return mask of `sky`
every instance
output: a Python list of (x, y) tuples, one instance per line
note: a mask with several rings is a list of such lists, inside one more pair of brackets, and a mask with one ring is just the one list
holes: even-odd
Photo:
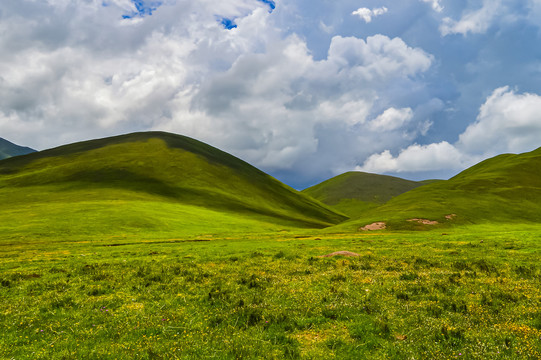
[(233, 154), (300, 190), (343, 172), (356, 170), (397, 176), (415, 180), (450, 177), (481, 160), (500, 154), (530, 151), (541, 146), (541, 0), (413, 0), (391, 1), (369, 0), (223, 0), (3, 0), (0, 9), (0, 138), (41, 150), (73, 142), (139, 131), (162, 130), (192, 137)]

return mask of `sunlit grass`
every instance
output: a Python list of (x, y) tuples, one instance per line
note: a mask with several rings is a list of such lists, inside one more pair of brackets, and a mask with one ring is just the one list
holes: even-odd
[[(146, 240), (96, 237), (87, 240), (31, 242), (3, 238), (0, 244), (0, 329), (0, 358), (34, 359), (129, 358), (178, 358), (353, 359), (419, 359), (535, 359), (541, 357), (541, 299), (539, 227), (520, 228), (493, 226), (478, 226), (446, 232), (351, 234), (324, 235), (319, 232), (222, 235), (193, 241), (146, 236)], [(360, 257), (318, 257), (339, 250), (350, 250)]]

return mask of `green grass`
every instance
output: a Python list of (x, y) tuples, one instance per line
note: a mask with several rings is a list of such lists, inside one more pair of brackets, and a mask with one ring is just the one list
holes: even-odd
[(352, 219), (355, 219), (365, 215), (372, 210), (378, 208), (379, 204), (371, 202), (366, 202), (361, 200), (355, 199), (350, 199), (346, 198), (341, 200), (337, 203), (330, 206), (335, 210), (345, 214)]
[[(142, 133), (75, 144), (0, 162), (0, 359), (455, 359), (541, 359), (541, 274), (540, 255), (541, 151), (497, 157), (472, 168), (450, 180), (431, 183), (395, 197), (382, 206), (344, 197), (334, 205), (345, 212), (362, 218), (335, 225), (346, 218), (309, 196), (301, 194), (236, 158), (192, 139), (161, 133)], [(387, 231), (359, 232), (357, 227), (368, 221), (388, 221)], [(440, 220), (440, 225), (431, 226), (405, 221), (412, 216)], [(359, 257), (319, 257), (340, 250), (354, 251)], [(458, 214), (450, 221), (443, 216), (452, 213)]]
[(392, 198), (399, 195), (430, 182), (419, 182), (411, 181), (395, 177), (361, 172), (348, 172), (337, 176), (304, 190), (304, 193), (330, 206), (347, 215), (351, 218), (356, 218), (365, 213), (369, 210), (388, 201)]
[(390, 176), (366, 173), (362, 172), (352, 171), (337, 176), (302, 191), (303, 192), (327, 204), (334, 205), (344, 199), (352, 199), (381, 204), (386, 202), (396, 196), (425, 184), (421, 182), (412, 181)]
[[(91, 237), (84, 241), (70, 241), (68, 236), (52, 241), (22, 241), (2, 236), (0, 243), (0, 358), (33, 359), (72, 359), (89, 358), (112, 359), (175, 359), (412, 359), (538, 359), (541, 355), (541, 282), (539, 226), (508, 227), (483, 225), (458, 228), (443, 234), (439, 231), (366, 234), (322, 234), (315, 231), (227, 235), (196, 239), (152, 239)], [(318, 257), (339, 250), (348, 250), (360, 254), (355, 258), (322, 258)]]
[(34, 236), (47, 237), (107, 235), (115, 236), (119, 233), (133, 235), (152, 231), (160, 235), (174, 237), (179, 235), (220, 232), (261, 231), (286, 227), (319, 228), (337, 223), (347, 218), (313, 199), (290, 188), (248, 164), (228, 154), (192, 139), (165, 133), (138, 133), (74, 144), (25, 156), (0, 161), (0, 212), (4, 233), (15, 237)]
[[(406, 221), (413, 218), (421, 218), (439, 221), (442, 227), (469, 224), (498, 223), (541, 223), (541, 149), (532, 152), (516, 155), (503, 155), (487, 160), (468, 169), (447, 181), (434, 182), (407, 192), (392, 199), (383, 205), (364, 214), (357, 220), (339, 225), (340, 229), (355, 229), (362, 225), (377, 221), (386, 221), (391, 229), (414, 230), (430, 228), (430, 227)], [(445, 215), (457, 214), (452, 220), (446, 220)]]

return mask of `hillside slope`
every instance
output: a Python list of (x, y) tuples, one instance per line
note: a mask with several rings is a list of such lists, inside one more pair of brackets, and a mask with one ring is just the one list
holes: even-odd
[[(247, 229), (270, 226), (323, 227), (343, 221), (345, 217), (309, 197), (290, 188), (238, 158), (191, 138), (162, 132), (148, 132), (131, 134), (73, 144), (23, 156), (0, 161), (0, 214), (21, 225), (20, 219), (30, 219), (30, 230), (39, 233), (39, 227), (44, 225), (44, 218), (50, 221), (46, 228), (55, 227), (50, 233), (78, 234), (137, 232), (147, 230), (180, 233), (219, 231), (234, 232), (240, 228)], [(8, 222), (5, 226), (13, 230), (14, 226)]]
[(410, 229), (429, 228), (433, 225), (421, 224), (417, 221), (407, 221), (413, 219), (424, 219), (438, 221), (439, 225), (496, 222), (516, 223), (531, 222), (541, 222), (541, 148), (531, 152), (520, 154), (504, 154), (484, 161), (462, 172), (449, 180), (436, 182), (410, 191), (394, 198), (385, 204), (371, 211), (370, 215), (343, 225), (352, 228), (378, 221), (387, 222), (390, 228), (399, 229)]
[(361, 215), (368, 210), (378, 206), (401, 194), (423, 185), (425, 183), (402, 179), (397, 177), (359, 172), (352, 171), (339, 175), (302, 191), (304, 193), (322, 202), (335, 208), (353, 218)]
[(16, 156), (29, 154), (35, 152), (32, 148), (20, 146), (10, 142), (0, 137), (0, 160)]

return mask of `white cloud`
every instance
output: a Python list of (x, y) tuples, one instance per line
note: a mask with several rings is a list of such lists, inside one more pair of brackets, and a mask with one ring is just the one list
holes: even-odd
[(372, 18), (382, 15), (388, 12), (388, 9), (385, 7), (382, 7), (378, 8), (371, 9), (367, 8), (360, 8), (352, 12), (352, 15), (354, 15), (358, 16), (367, 23), (370, 23), (372, 20)]
[(353, 37), (346, 38), (338, 36), (333, 38), (329, 49), (327, 64), (336, 68), (340, 75), (341, 68), (347, 69), (351, 69), (349, 75), (365, 81), (380, 80), (385, 80), (397, 77), (406, 76), (411, 76), (427, 70), (432, 65), (433, 57), (425, 52), (421, 49), (408, 47), (401, 38), (397, 38), (391, 39), (386, 36), (378, 34), (367, 38), (366, 41)]
[(395, 130), (400, 128), (406, 123), (410, 121), (413, 117), (413, 112), (411, 108), (405, 108), (397, 109), (392, 107), (387, 109), (369, 124), (370, 129), (377, 131), (388, 131)]
[(360, 171), (380, 173), (391, 172), (397, 173), (404, 172), (425, 172), (446, 169), (459, 170), (471, 164), (471, 159), (465, 156), (452, 145), (445, 141), (426, 145), (420, 145), (414, 144), (400, 151), (399, 155), (395, 157), (387, 150), (371, 156), (365, 161), (363, 165), (356, 169)]
[(334, 27), (332, 25), (328, 25), (326, 24), (322, 21), (320, 21), (319, 26), (320, 29), (324, 32), (328, 34), (330, 34), (334, 31)]
[(415, 144), (401, 150), (397, 156), (393, 156), (389, 150), (374, 154), (367, 158), (362, 166), (357, 167), (357, 170), (380, 173), (385, 172), (392, 173), (449, 170), (461, 170), (481, 160), (503, 153), (519, 153), (533, 150), (541, 146), (541, 95), (528, 93), (518, 94), (506, 87), (501, 87), (494, 91), (480, 108), (476, 122), (468, 126), (454, 145), (445, 141), (422, 146)]
[(493, 155), (505, 152), (511, 152), (515, 153), (529, 151), (541, 146), (541, 95), (528, 93), (518, 94), (507, 87), (502, 87), (495, 90), (481, 107), (476, 122), (470, 125), (460, 137), (457, 144), (464, 152), (475, 154), (489, 154)]
[(372, 108), (372, 103), (371, 99), (365, 99), (351, 100), (344, 98), (331, 101), (323, 101), (318, 105), (317, 112), (321, 122), (328, 120), (335, 122), (338, 120), (342, 121), (351, 126), (359, 124), (364, 124)]
[[(196, 126), (202, 118), (186, 115), (179, 115), (167, 121), (167, 128), (192, 135), (232, 151), (250, 162), (268, 169), (288, 169), (308, 156), (320, 152), (319, 143), (323, 134), (317, 134), (315, 129), (320, 126), (343, 127), (347, 129), (357, 126), (362, 126), (355, 131), (363, 131), (365, 122), (378, 98), (376, 90), (396, 78), (408, 78), (424, 71), (431, 65), (432, 57), (421, 50), (408, 47), (402, 40), (379, 35), (365, 39), (334, 37), (331, 42), (327, 59), (316, 61), (310, 54), (304, 42), (298, 36), (291, 36), (281, 40), (277, 39), (270, 45), (265, 54), (242, 54), (230, 69), (204, 83), (193, 99), (190, 112), (196, 108), (211, 126)], [(321, 161), (313, 167), (329, 167), (330, 163)], [(240, 134), (234, 137), (223, 137), (223, 134)], [(334, 164), (338, 159), (329, 159)]]
[(442, 35), (460, 34), (465, 35), (469, 33), (476, 34), (486, 32), (493, 23), (503, 12), (505, 8), (503, 5), (502, 0), (484, 0), (482, 7), (474, 11), (468, 11), (463, 14), (460, 20), (456, 21), (448, 17), (444, 18), (440, 27), (440, 31)]
[[(443, 36), (455, 34), (461, 34), (465, 36), (469, 34), (481, 34), (485, 33), (492, 27), (496, 27), (508, 30), (510, 25), (517, 24), (526, 24), (541, 28), (541, 1), (537, 0), (528, 0), (524, 1), (512, 0), (483, 0), (481, 6), (474, 9), (466, 8), (458, 20), (447, 17), (443, 18), (442, 23), (439, 28), (440, 32)], [(427, 2), (429, 2), (433, 0), (421, 0)]]
[(420, 0), (431, 5), (432, 9), (437, 12), (442, 12), (444, 8), (443, 7), (440, 3), (440, 0)]

